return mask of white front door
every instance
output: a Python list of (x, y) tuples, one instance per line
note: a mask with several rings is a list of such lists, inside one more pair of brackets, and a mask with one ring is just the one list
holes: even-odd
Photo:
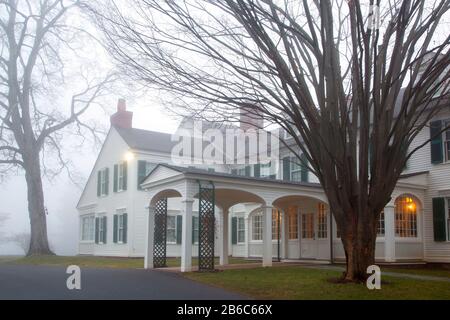
[(301, 213), (301, 220), (300, 239), (301, 237), (300, 244), (300, 257), (306, 259), (313, 259), (317, 257), (317, 243), (316, 241), (314, 217), (315, 217), (314, 213)]

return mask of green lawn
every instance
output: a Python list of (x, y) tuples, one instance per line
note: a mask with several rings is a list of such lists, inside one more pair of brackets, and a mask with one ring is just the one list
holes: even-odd
[(441, 277), (450, 278), (450, 269), (442, 268), (419, 267), (400, 267), (396, 266), (394, 267), (389, 266), (387, 267), (382, 265), (381, 270), (387, 272), (406, 273), (411, 274), (429, 276)]
[(216, 273), (189, 273), (184, 276), (194, 280), (244, 294), (259, 299), (377, 299), (450, 299), (450, 283), (446, 282), (415, 280), (384, 276), (381, 290), (368, 290), (365, 285), (357, 284), (339, 284), (333, 283), (328, 279), (336, 279), (340, 276), (341, 272), (331, 270), (315, 269), (292, 266), (292, 267), (259, 268), (251, 269), (229, 270)]
[[(27, 265), (45, 265), (60, 266), (77, 265), (81, 267), (114, 268), (143, 268), (144, 264), (144, 258), (124, 258), (104, 257), (82, 256), (73, 256), (69, 257), (57, 256), (33, 256), (31, 257), (11, 258), (9, 257), (4, 259), (0, 258), (0, 263), (26, 264)], [(181, 263), (180, 258), (168, 258), (167, 263), (169, 267), (179, 267)], [(235, 264), (250, 263), (255, 261), (235, 258), (230, 258), (230, 264)], [(193, 264), (194, 266), (198, 264), (197, 258), (193, 258)], [(216, 259), (216, 263), (218, 264), (220, 260)]]

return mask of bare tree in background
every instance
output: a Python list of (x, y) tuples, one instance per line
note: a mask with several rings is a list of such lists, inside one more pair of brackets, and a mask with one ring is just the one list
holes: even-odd
[[(129, 76), (170, 94), (172, 105), (200, 117), (212, 117), (225, 121), (234, 121), (242, 107), (265, 119), (267, 124), (278, 124), (291, 135), (325, 190), (331, 210), (339, 228), (347, 262), (344, 280), (361, 281), (367, 278), (366, 270), (374, 261), (377, 226), (381, 212), (388, 202), (407, 161), (418, 148), (409, 148), (415, 137), (443, 107), (448, 108), (448, 86), (450, 57), (448, 31), (442, 38), (435, 32), (448, 12), (450, 0), (431, 1), (413, 0), (383, 2), (379, 1), (316, 1), (226, 0), (216, 1), (188, 0), (184, 1), (134, 0), (127, 4), (112, 1), (90, 6), (99, 26), (103, 30), (109, 50)], [(377, 27), (377, 16), (383, 20)]]
[(67, 60), (63, 58), (62, 52), (70, 52), (75, 59), (76, 49), (71, 47), (74, 41), (83, 34), (82, 30), (72, 29), (67, 21), (68, 13), (78, 7), (80, 1), (64, 0), (0, 0), (0, 168), (3, 177), (18, 169), (24, 170), (27, 186), (28, 206), (31, 230), (30, 244), (27, 251), (28, 255), (52, 254), (48, 244), (46, 217), (42, 176), (50, 171), (45, 167), (44, 154), (54, 167), (56, 162), (61, 169), (67, 167), (67, 163), (63, 158), (61, 153), (63, 148), (62, 138), (70, 133), (81, 136), (87, 133), (97, 134), (96, 127), (83, 122), (81, 117), (91, 105), (95, 104), (98, 98), (104, 94), (108, 84), (113, 80), (111, 76), (101, 77), (91, 77), (87, 74), (82, 74), (84, 81), (79, 92), (72, 96), (71, 103), (62, 107), (59, 88), (65, 85), (65, 75)]

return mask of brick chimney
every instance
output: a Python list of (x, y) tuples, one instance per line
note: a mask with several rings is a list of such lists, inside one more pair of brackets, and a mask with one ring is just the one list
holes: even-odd
[(133, 114), (132, 112), (126, 110), (126, 101), (123, 99), (119, 99), (118, 102), (117, 108), (117, 112), (111, 116), (110, 121), (112, 126), (123, 128), (132, 128), (132, 124)]
[(255, 129), (263, 129), (264, 125), (264, 119), (256, 112), (255, 107), (250, 106), (248, 107), (241, 107), (240, 112), (240, 127), (242, 130)]

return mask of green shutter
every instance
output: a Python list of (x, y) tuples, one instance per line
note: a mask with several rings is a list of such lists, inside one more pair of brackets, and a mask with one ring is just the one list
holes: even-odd
[(176, 222), (176, 240), (177, 244), (181, 244), (182, 242), (182, 218), (184, 218), (180, 215), (177, 215)]
[(254, 167), (254, 177), (255, 177), (259, 178), (260, 176), (260, 164), (255, 164)]
[(113, 191), (116, 192), (118, 191), (118, 165), (116, 165), (118, 164), (114, 165), (114, 169), (113, 186)]
[(283, 180), (286, 181), (290, 181), (291, 179), (291, 171), (290, 166), (291, 164), (290, 157), (284, 157), (283, 160)]
[(105, 190), (105, 194), (108, 195), (109, 191), (109, 168), (106, 168), (105, 170), (105, 174), (106, 178), (105, 176), (106, 185)]
[(146, 176), (146, 163), (148, 162), (141, 160), (139, 160), (138, 163), (138, 173), (137, 186), (138, 190), (142, 190), (141, 186), (140, 185), (143, 181), (143, 180)]
[(309, 182), (309, 174), (308, 162), (306, 157), (303, 153), (300, 158), (301, 160), (301, 181), (304, 182)]
[(98, 244), (99, 242), (99, 218), (97, 218), (99, 217), (95, 218), (95, 243)]
[(125, 192), (127, 189), (127, 178), (128, 164), (126, 160), (123, 164), (124, 168), (123, 166), (123, 184), (122, 188)]
[(127, 216), (128, 216), (126, 212), (124, 215), (123, 213), (123, 239), (122, 243), (127, 243), (127, 229), (128, 231), (127, 224)]
[(431, 152), (431, 163), (434, 164), (438, 164), (443, 162), (443, 155), (442, 134), (441, 135), (442, 127), (442, 121), (438, 120), (440, 121), (434, 121), (430, 123), (430, 134), (431, 144), (430, 148)]
[(104, 230), (102, 242), (105, 244), (107, 243), (107, 218), (105, 215), (102, 220), (103, 226), (103, 232)]
[(119, 242), (117, 241), (118, 235), (118, 215), (114, 215), (113, 220), (113, 242), (115, 243)]
[(245, 175), (246, 177), (250, 177), (251, 175), (251, 166), (246, 166), (245, 169)]
[(101, 171), (98, 171), (97, 180), (97, 196), (100, 197), (101, 195)]
[(446, 222), (445, 215), (446, 217), (445, 210), (445, 199), (443, 198), (433, 198), (433, 221), (434, 237), (434, 241), (439, 242), (441, 242), (446, 241)]
[(233, 217), (232, 220), (232, 231), (231, 229), (232, 237), (232, 245), (236, 245), (237, 243), (237, 217)]

